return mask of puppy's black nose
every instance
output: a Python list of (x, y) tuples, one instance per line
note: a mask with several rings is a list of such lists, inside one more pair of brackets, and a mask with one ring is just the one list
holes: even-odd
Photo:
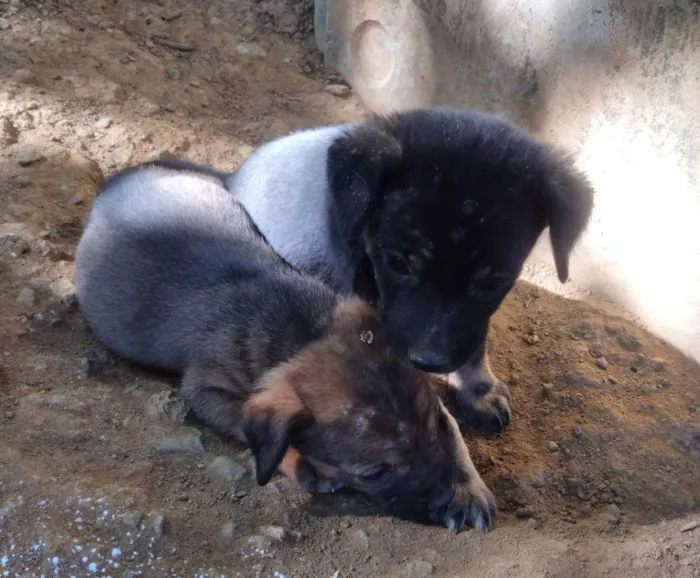
[(451, 365), (450, 360), (447, 356), (443, 355), (438, 352), (426, 351), (409, 351), (408, 358), (411, 364), (418, 369), (423, 371), (439, 373), (445, 371)]

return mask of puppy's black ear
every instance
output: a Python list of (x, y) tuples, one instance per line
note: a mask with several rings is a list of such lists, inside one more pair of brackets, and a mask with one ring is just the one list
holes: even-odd
[(593, 209), (594, 201), (594, 192), (586, 177), (573, 166), (573, 160), (568, 156), (558, 154), (552, 156), (544, 178), (544, 198), (547, 221), (550, 229), (550, 236), (558, 277), (563, 284), (569, 278), (569, 257), (576, 243), (587, 226)]
[(312, 420), (311, 416), (307, 413), (300, 399), (289, 385), (280, 382), (251, 397), (244, 406), (243, 431), (255, 458), (257, 483), (262, 486), (268, 483), (278, 467), (294, 438), (302, 428), (308, 426)]
[(353, 128), (333, 142), (328, 151), (326, 171), (333, 202), (332, 211), (345, 245), (353, 252), (361, 250), (363, 229), (379, 204), (383, 180), (387, 173), (400, 157), (401, 149), (399, 142), (383, 129), (381, 119), (375, 119)]

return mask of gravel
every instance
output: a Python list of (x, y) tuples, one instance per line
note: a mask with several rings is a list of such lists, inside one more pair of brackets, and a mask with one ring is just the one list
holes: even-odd
[(18, 152), (16, 156), (16, 160), (20, 166), (28, 166), (37, 162), (44, 158), (43, 154), (37, 150), (33, 148), (23, 148)]
[(229, 483), (234, 483), (239, 481), (246, 475), (246, 471), (245, 467), (227, 456), (217, 456), (211, 463), (207, 469), (210, 474), (219, 478)]

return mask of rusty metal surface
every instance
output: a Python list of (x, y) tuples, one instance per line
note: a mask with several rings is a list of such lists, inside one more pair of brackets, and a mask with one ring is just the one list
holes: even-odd
[(700, 1), (684, 0), (317, 0), (317, 37), (328, 65), (340, 71), (370, 108), (378, 112), (429, 104), (451, 104), (499, 114), (547, 141), (572, 150), (598, 192), (593, 222), (572, 261), (573, 282), (560, 287), (552, 272), (547, 240), (542, 239), (523, 276), (558, 293), (605, 303), (632, 316), (700, 360), (700, 66)]

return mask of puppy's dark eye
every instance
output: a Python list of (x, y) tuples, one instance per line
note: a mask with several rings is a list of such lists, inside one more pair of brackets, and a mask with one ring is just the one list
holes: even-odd
[(363, 482), (371, 484), (378, 483), (384, 481), (388, 476), (390, 472), (389, 467), (382, 467), (368, 474), (361, 476)]
[(395, 274), (402, 276), (408, 276), (411, 272), (411, 267), (408, 259), (401, 254), (395, 251), (389, 251), (385, 253), (384, 258), (387, 268)]

